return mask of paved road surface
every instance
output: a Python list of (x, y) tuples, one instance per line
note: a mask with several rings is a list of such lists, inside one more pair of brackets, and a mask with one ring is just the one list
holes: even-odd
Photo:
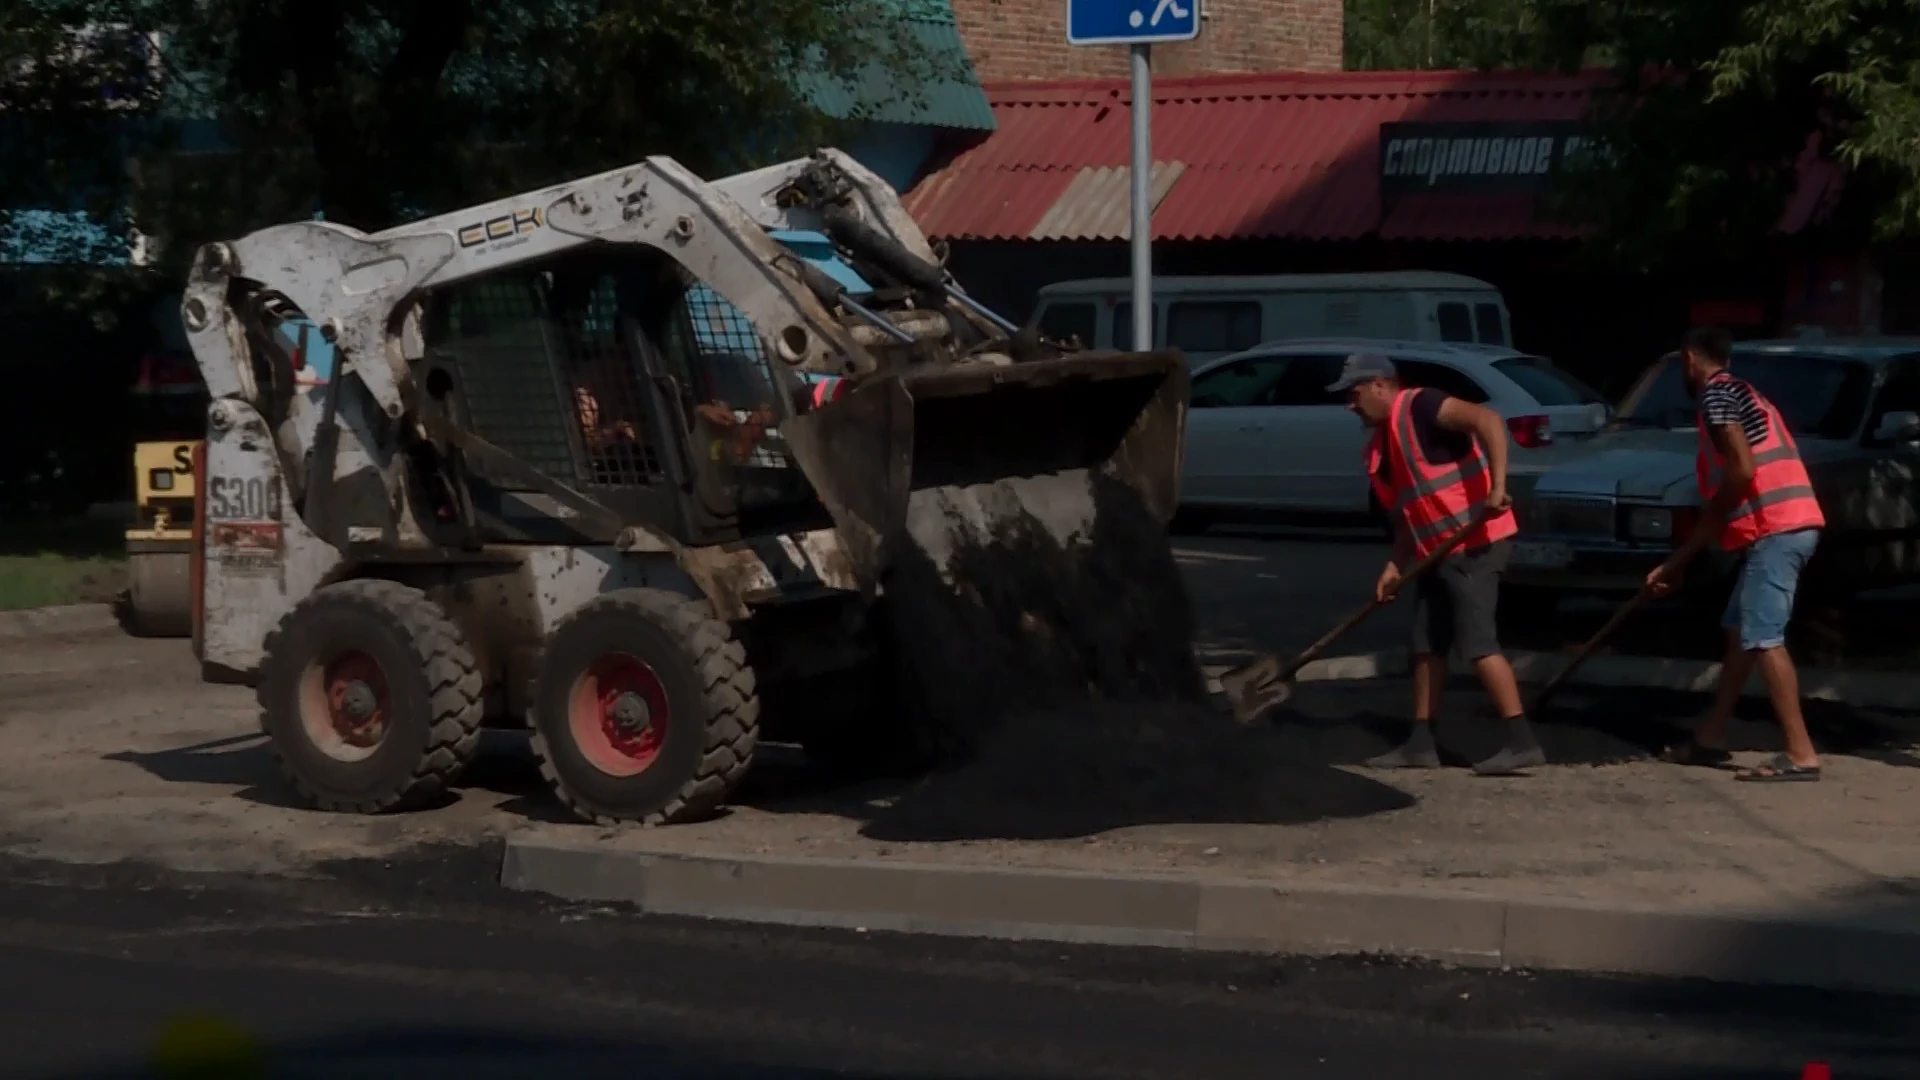
[(1841, 1077), (1894, 1075), (1919, 1052), (1903, 1006), (1884, 1001), (1442, 969), (743, 928), (550, 905), (492, 890), (486, 861), (469, 852), (395, 864), (349, 865), (315, 882), (180, 877), (122, 867), (92, 871), (14, 862), (0, 866), (0, 971), (12, 992), (0, 1018), (0, 1077), (136, 1076), (159, 1027), (184, 1012), (215, 1011), (266, 1044), (277, 1075), (320, 1076), (812, 1077), (1480, 1077), (1791, 1078), (1811, 1054), (1842, 1064)]
[[(1365, 600), (1389, 550), (1374, 532), (1363, 529), (1319, 529), (1222, 526), (1201, 534), (1174, 537), (1175, 554), (1187, 578), (1192, 602), (1200, 624), (1202, 653), (1225, 655), (1239, 651), (1303, 647)], [(1376, 614), (1341, 641), (1337, 653), (1403, 648), (1410, 623), (1410, 605), (1398, 605)]]
[[(1365, 600), (1389, 550), (1374, 530), (1312, 526), (1222, 525), (1202, 533), (1175, 537), (1175, 546), (1200, 621), (1202, 651), (1223, 659), (1253, 649), (1299, 650)], [(1920, 589), (1906, 588), (1866, 593), (1841, 609), (1808, 600), (1797, 610), (1792, 642), (1801, 663), (1866, 670), (1913, 671), (1920, 651), (1920, 627), (1910, 615)], [(1608, 647), (1623, 653), (1717, 661), (1720, 648), (1717, 604), (1692, 607), (1668, 601), (1647, 610), (1624, 626)], [(1617, 599), (1567, 597), (1549, 619), (1508, 612), (1501, 625), (1502, 643), (1513, 649), (1559, 650), (1590, 638), (1614, 611)], [(1412, 605), (1406, 598), (1375, 615), (1338, 642), (1336, 654), (1405, 648)]]

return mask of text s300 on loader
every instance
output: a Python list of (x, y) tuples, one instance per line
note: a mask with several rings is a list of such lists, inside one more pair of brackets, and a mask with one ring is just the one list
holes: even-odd
[[(482, 724), (529, 718), (543, 772), (565, 804), (587, 820), (673, 822), (712, 813), (728, 798), (763, 735), (815, 746), (848, 739), (851, 710), (797, 688), (878, 670), (890, 567), (909, 548), (935, 563), (951, 537), (911, 536), (929, 504), (972, 530), (1006, 517), (1050, 523), (1059, 540), (1086, 543), (1093, 495), (1119, 481), (1160, 524), (1174, 510), (1188, 385), (1179, 353), (1093, 353), (1039, 341), (979, 305), (951, 281), (889, 187), (842, 152), (828, 151), (709, 184), (666, 157), (371, 235), (323, 221), (281, 225), (198, 251), (181, 310), (210, 397), (197, 531), (195, 649), (210, 677), (251, 681), (283, 771), (320, 808), (371, 813), (416, 804), (443, 791), (473, 755)], [(334, 345), (335, 369), (324, 387), (298, 386), (280, 324), (309, 319)], [(822, 231), (871, 290), (857, 294), (768, 236), (773, 229)]]

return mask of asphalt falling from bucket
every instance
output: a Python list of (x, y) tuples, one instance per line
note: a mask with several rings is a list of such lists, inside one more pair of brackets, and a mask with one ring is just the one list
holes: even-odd
[(1090, 702), (1157, 702), (1205, 706), (1204, 679), (1193, 650), (1194, 620), (1164, 528), (1128, 487), (1108, 478), (1069, 474), (916, 494), (908, 528), (918, 547), (897, 560), (886, 585), (897, 647), (908, 668), (915, 709), (950, 752), (971, 757), (1014, 716)]
[(1082, 835), (1145, 821), (1285, 821), (1376, 812), (1384, 807), (1373, 783), (1290, 759), (1271, 732), (1245, 730), (1208, 703), (1203, 674), (1193, 650), (1195, 620), (1165, 531), (1129, 487), (1104, 477), (1067, 474), (917, 494), (909, 526), (919, 549), (897, 559), (887, 585), (895, 644), (906, 664), (910, 712), (939, 738), (944, 766), (911, 792), (879, 828), (904, 839)]

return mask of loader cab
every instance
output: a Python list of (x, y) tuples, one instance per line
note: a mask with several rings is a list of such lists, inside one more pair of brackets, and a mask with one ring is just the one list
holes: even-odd
[[(829, 523), (826, 514), (780, 437), (779, 423), (793, 413), (791, 376), (778, 368), (753, 327), (732, 305), (659, 252), (624, 247), (577, 252), (435, 290), (425, 304), (426, 386), (459, 424), (554, 480), (587, 494), (626, 520), (664, 530), (683, 543), (700, 544)], [(473, 477), (473, 503), (487, 539), (510, 542), (572, 543), (564, 512), (532, 484), (484, 473)]]

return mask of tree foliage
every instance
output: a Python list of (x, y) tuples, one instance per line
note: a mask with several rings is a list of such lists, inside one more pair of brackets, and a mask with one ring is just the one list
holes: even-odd
[[(734, 166), (821, 138), (837, 123), (808, 106), (809, 79), (871, 84), (876, 64), (910, 97), (935, 68), (901, 19), (899, 0), (17, 0), (0, 19), (0, 58), (10, 76), (0, 86), (0, 115), (24, 131), (0, 144), (0, 206), (20, 220), (23, 207), (69, 205), (79, 191), (119, 245), (136, 224), (174, 271), (202, 240), (317, 213), (368, 230), (660, 154), (673, 155), (698, 172)], [(133, 49), (62, 50), (80, 26), (127, 27)]]
[[(124, 485), (125, 444), (104, 435), (127, 429), (133, 365), (149, 334), (149, 312), (171, 307), (186, 263), (200, 243), (318, 214), (368, 231), (666, 153), (700, 173), (742, 168), (831, 136), (840, 123), (916, 97), (922, 80), (950, 77), (903, 20), (926, 0), (8, 0), (0, 5), (0, 242), (0, 287), (1, 375), (10, 391), (0, 410), (0, 490), (29, 460), (21, 446), (55, 452), (67, 464), (67, 488), (101, 494)], [(809, 91), (839, 81), (853, 113), (830, 119), (809, 106)], [(143, 268), (127, 257), (137, 241), (152, 258)], [(16, 265), (23, 248), (39, 259), (31, 268)]]
[(1605, 67), (1614, 75), (1612, 89), (1596, 98), (1592, 116), (1610, 151), (1563, 194), (1564, 209), (1604, 222), (1612, 251), (1638, 264), (1745, 258), (1776, 234), (1808, 147), (1847, 166), (1846, 194), (1827, 226), (1838, 236), (1891, 238), (1920, 231), (1920, 0), (1496, 0), (1348, 0), (1348, 66), (1374, 67), (1543, 68)]
[(1867, 203), (1857, 216), (1882, 237), (1910, 237), (1920, 230), (1920, 0), (1766, 0), (1741, 6), (1738, 35), (1707, 64), (1712, 102), (1787, 100), (1801, 103), (1801, 114), (1823, 138), (1824, 147), (1852, 170)]
[(1561, 68), (1579, 63), (1588, 44), (1579, 26), (1590, 6), (1570, 0), (1347, 0), (1345, 7), (1345, 66), (1351, 70), (1435, 70), (1523, 68)]

